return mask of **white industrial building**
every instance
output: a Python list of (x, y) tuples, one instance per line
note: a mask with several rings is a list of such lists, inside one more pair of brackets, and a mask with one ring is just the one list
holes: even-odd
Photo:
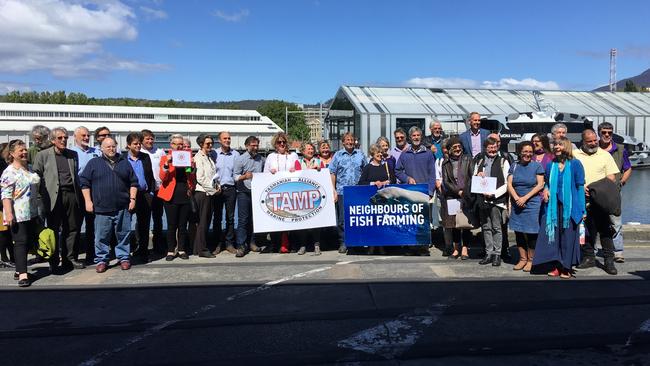
[[(633, 137), (641, 141), (650, 141), (650, 93), (515, 90), (481, 89), (451, 89), (399, 87), (341, 86), (338, 91), (331, 105), (326, 118), (326, 137), (330, 139), (335, 147), (339, 146), (338, 140), (345, 131), (353, 131), (364, 150), (380, 136), (387, 136), (394, 145), (392, 132), (398, 127), (408, 128), (412, 126), (419, 126), (429, 135), (428, 124), (434, 117), (443, 120), (464, 120), (472, 110), (478, 112), (484, 117), (522, 113), (544, 110), (568, 113), (584, 116), (593, 121), (595, 128), (600, 122), (607, 121), (614, 125), (616, 133)], [(463, 132), (467, 127), (462, 123), (443, 123), (443, 128), (448, 131)]]
[(121, 149), (126, 146), (126, 136), (131, 132), (149, 129), (155, 133), (157, 146), (165, 148), (169, 146), (170, 134), (179, 133), (189, 138), (196, 150), (196, 137), (203, 132), (216, 136), (220, 131), (230, 131), (232, 139), (232, 147), (243, 150), (246, 137), (253, 135), (260, 139), (260, 149), (271, 148), (270, 142), (273, 135), (282, 130), (270, 119), (253, 110), (172, 108), (132, 107), (116, 106), (72, 105), (12, 103), (0, 103), (0, 143), (18, 138), (30, 143), (29, 134), (33, 125), (44, 125), (50, 128), (61, 126), (69, 130), (71, 135), (76, 127), (85, 126), (92, 132), (98, 127), (107, 126), (116, 138)]

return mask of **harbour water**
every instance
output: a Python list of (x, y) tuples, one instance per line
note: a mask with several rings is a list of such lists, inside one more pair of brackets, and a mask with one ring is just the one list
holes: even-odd
[(636, 222), (643, 224), (650, 224), (650, 169), (634, 169), (630, 179), (627, 184), (623, 187), (622, 206), (622, 213), (623, 223)]

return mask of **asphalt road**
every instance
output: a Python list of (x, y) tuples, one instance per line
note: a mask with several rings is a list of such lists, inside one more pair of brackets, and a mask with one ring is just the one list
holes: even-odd
[[(522, 273), (507, 265), (498, 268), (479, 266), (476, 261), (447, 261), (434, 251), (431, 257), (342, 256), (330, 251), (321, 256), (251, 254), (240, 260), (224, 253), (213, 259), (158, 261), (123, 271), (116, 267), (97, 275), (91, 267), (58, 276), (43, 276), (29, 289), (17, 289), (8, 270), (0, 271), (0, 295), (4, 318), (0, 323), (1, 365), (62, 365), (303, 364), (427, 364), (642, 365), (650, 363), (650, 245), (627, 245), (625, 264), (618, 265), (620, 276), (609, 276), (597, 268), (579, 271), (574, 279), (566, 280)], [(32, 267), (37, 276), (46, 273), (41, 264)]]

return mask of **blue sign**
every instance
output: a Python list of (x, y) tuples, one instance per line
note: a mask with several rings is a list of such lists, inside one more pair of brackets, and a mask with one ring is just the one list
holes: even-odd
[(375, 186), (344, 186), (345, 229), (345, 244), (350, 247), (365, 246), (420, 245), (428, 245), (430, 241), (430, 215), (428, 185), (424, 184), (415, 185), (391, 185), (378, 190)]

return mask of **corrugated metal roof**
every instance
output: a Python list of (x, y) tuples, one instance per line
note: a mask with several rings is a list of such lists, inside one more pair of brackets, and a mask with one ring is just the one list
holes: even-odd
[[(539, 109), (532, 90), (470, 89), (439, 89), (404, 87), (342, 86), (341, 90), (360, 113), (380, 114), (378, 113), (397, 114), (465, 115), (472, 111), (477, 111), (483, 115), (506, 114), (514, 112), (525, 112)], [(543, 104), (555, 110), (576, 113), (588, 116), (650, 116), (650, 93), (627, 93), (564, 91), (539, 91)]]

